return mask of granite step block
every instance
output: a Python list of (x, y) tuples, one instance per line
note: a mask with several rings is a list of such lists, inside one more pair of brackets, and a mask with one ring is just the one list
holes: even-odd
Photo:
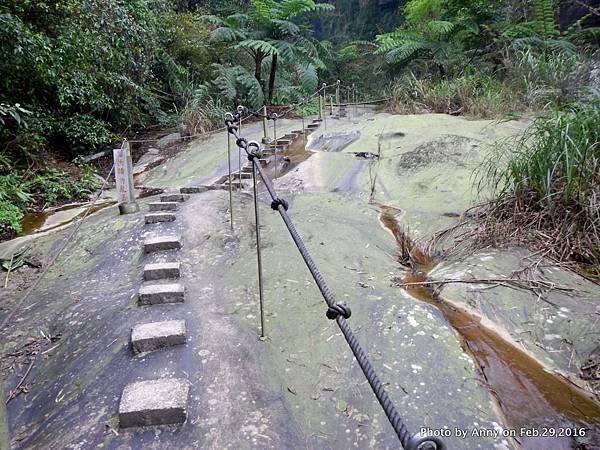
[(172, 284), (162, 284), (142, 286), (138, 292), (138, 301), (140, 305), (154, 305), (159, 304), (180, 303), (184, 302), (185, 296), (185, 289), (183, 285), (178, 283)]
[(180, 188), (180, 193), (183, 194), (194, 194), (201, 193), (205, 192), (209, 190), (209, 187), (205, 186), (193, 186), (191, 187), (184, 187)]
[(154, 351), (168, 347), (185, 344), (186, 340), (186, 325), (184, 320), (172, 320), (166, 321), (138, 324), (133, 327), (131, 334), (132, 351), (136, 354)]
[(191, 197), (187, 194), (177, 193), (172, 193), (168, 194), (165, 194), (160, 196), (161, 203), (162, 202), (177, 202), (179, 203), (184, 202), (190, 198)]
[(151, 253), (156, 251), (160, 251), (178, 249), (182, 248), (182, 241), (181, 237), (173, 235), (169, 235), (167, 236), (163, 236), (151, 238), (146, 239), (144, 243), (144, 253)]
[(179, 202), (166, 202), (160, 201), (162, 202), (157, 202), (149, 203), (149, 209), (151, 212), (162, 211), (174, 211), (178, 209)]
[(147, 224), (151, 224), (165, 222), (171, 222), (175, 221), (176, 217), (177, 216), (173, 213), (150, 213), (145, 215), (145, 223)]
[(129, 384), (124, 388), (119, 405), (119, 420), (121, 428), (184, 423), (187, 417), (187, 407), (189, 391), (189, 384), (185, 379), (171, 378), (147, 380)]
[(174, 262), (170, 263), (164, 263), (146, 264), (144, 267), (143, 276), (146, 281), (156, 280), (163, 279), (173, 279), (180, 278), (181, 266), (180, 262)]

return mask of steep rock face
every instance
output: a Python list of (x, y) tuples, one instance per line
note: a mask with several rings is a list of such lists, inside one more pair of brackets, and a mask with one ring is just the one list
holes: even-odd
[(562, 29), (565, 29), (584, 16), (591, 13), (590, 17), (584, 21), (583, 25), (587, 27), (600, 26), (600, 16), (592, 12), (600, 10), (600, 0), (583, 0), (579, 1), (567, 0), (561, 0), (559, 4), (559, 22)]

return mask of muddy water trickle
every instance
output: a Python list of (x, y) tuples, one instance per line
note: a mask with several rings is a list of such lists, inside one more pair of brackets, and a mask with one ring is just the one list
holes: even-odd
[[(600, 438), (597, 431), (600, 426), (600, 405), (586, 393), (558, 375), (548, 371), (536, 360), (520, 349), (504, 339), (498, 333), (483, 326), (479, 318), (460, 308), (453, 306), (427, 287), (418, 285), (403, 287), (411, 296), (436, 307), (459, 335), (464, 349), (472, 356), (487, 386), (495, 398), (506, 423), (504, 428), (516, 430), (516, 444), (520, 443), (522, 448), (534, 450), (549, 449), (594, 448)], [(401, 230), (392, 209), (381, 208), (380, 221), (397, 239)], [(434, 265), (432, 258), (430, 264), (420, 265), (407, 273), (403, 279), (405, 283), (423, 282)], [(521, 427), (545, 435), (527, 437), (520, 434)], [(582, 443), (593, 442), (591, 447), (575, 447), (575, 442)], [(585, 437), (570, 437), (582, 433)]]
[[(69, 204), (61, 207), (36, 213), (30, 213), (25, 215), (21, 222), (22, 231), (19, 236), (29, 235), (35, 233), (54, 229), (72, 222), (82, 217), (86, 212), (87, 208), (87, 204)], [(117, 202), (110, 201), (97, 204), (92, 208), (88, 215), (92, 214), (113, 205)], [(55, 216), (60, 215), (65, 217), (55, 220), (51, 220)]]
[(275, 162), (273, 161), (268, 164), (265, 169), (271, 180), (281, 177), (296, 167), (302, 162), (308, 159), (313, 153), (305, 148), (309, 137), (301, 135), (292, 140), (291, 144), (283, 151), (278, 150), (277, 155), (279, 157), (284, 157), (289, 159), (289, 162), (285, 162), (283, 166), (281, 161), (278, 161), (277, 166), (277, 172), (275, 169)]

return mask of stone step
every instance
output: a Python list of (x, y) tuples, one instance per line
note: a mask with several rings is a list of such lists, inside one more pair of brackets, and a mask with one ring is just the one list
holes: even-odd
[(324, 121), (321, 119), (315, 119), (311, 121), (313, 122), (312, 123), (318, 124)]
[(164, 222), (171, 222), (175, 221), (176, 217), (177, 216), (173, 213), (150, 213), (145, 215), (145, 222), (146, 224), (150, 224)]
[(286, 146), (291, 144), (292, 143), (291, 140), (287, 139), (278, 139), (277, 142), (278, 147), (279, 145)]
[(252, 179), (252, 172), (242, 172), (241, 174), (239, 173), (232, 174), (232, 178), (236, 179), (240, 179), (240, 175), (242, 180), (247, 179)]
[(178, 202), (164, 202), (160, 201), (162, 202), (157, 202), (149, 203), (149, 209), (151, 212), (160, 211), (174, 211), (178, 209)]
[(253, 170), (252, 166), (245, 166), (243, 167), (242, 168), (242, 174), (246, 173), (251, 175)]
[[(216, 189), (229, 191), (229, 185), (226, 183), (224, 183), (224, 184), (216, 186)], [(235, 184), (236, 183), (232, 184), (232, 190), (239, 190), (244, 188), (246, 186), (242, 184), (243, 185)]]
[(174, 262), (172, 263), (161, 263), (147, 264), (144, 266), (143, 277), (145, 281), (164, 279), (171, 279), (180, 278), (181, 266), (180, 262)]
[(180, 203), (185, 201), (189, 199), (189, 195), (188, 194), (176, 193), (172, 193), (170, 194), (161, 195), (160, 199), (162, 203), (163, 202), (168, 202), (166, 203), (174, 202), (178, 202)]
[(183, 194), (194, 194), (201, 193), (205, 192), (209, 190), (209, 187), (205, 186), (192, 186), (190, 187), (184, 187), (180, 188), (180, 193)]
[(153, 380), (147, 380), (129, 384), (124, 388), (119, 405), (119, 420), (121, 428), (171, 424), (180, 424), (186, 422), (189, 390), (189, 384), (185, 379), (171, 378), (164, 378)]
[(184, 302), (185, 296), (185, 287), (181, 284), (175, 283), (173, 284), (159, 284), (142, 286), (138, 292), (138, 301), (140, 305), (151, 305), (173, 303), (180, 303)]
[(303, 134), (303, 130), (294, 130), (291, 132), (297, 135), (301, 135)]
[(167, 321), (139, 324), (135, 325), (132, 330), (131, 335), (132, 350), (136, 354), (154, 351), (163, 348), (172, 346), (185, 344), (186, 340), (186, 325), (184, 320), (173, 320)]
[(147, 253), (166, 250), (179, 249), (182, 247), (182, 242), (181, 237), (173, 235), (167, 235), (169, 236), (164, 236), (149, 238), (144, 241), (144, 252)]
[(286, 139), (291, 140), (295, 139), (298, 135), (298, 133), (295, 133), (291, 132), (293, 133), (288, 133), (283, 136), (282, 135), (282, 139)]
[(319, 124), (308, 124), (306, 128), (310, 130), (313, 130), (319, 127)]

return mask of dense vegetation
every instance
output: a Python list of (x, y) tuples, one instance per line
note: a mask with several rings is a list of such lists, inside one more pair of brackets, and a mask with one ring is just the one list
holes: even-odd
[[(87, 196), (96, 183), (90, 167), (77, 163), (77, 157), (107, 147), (124, 135), (153, 126), (192, 134), (215, 126), (227, 109), (240, 102), (252, 107), (298, 101), (322, 82), (339, 79), (360, 85), (362, 92), (378, 97), (389, 96), (388, 109), (398, 112), (436, 112), (492, 118), (523, 114), (541, 115), (525, 138), (502, 149), (502, 156), (481, 171), (480, 183), (493, 186), (497, 218), (505, 217), (497, 206), (509, 198), (519, 203), (522, 212), (544, 210), (558, 220), (576, 212), (582, 244), (571, 256), (589, 263), (599, 261), (581, 246), (598, 244), (597, 228), (591, 227), (598, 213), (598, 178), (599, 149), (597, 144), (598, 90), (588, 89), (575, 75), (591, 63), (598, 64), (598, 9), (589, 3), (544, 0), (362, 0), (357, 4), (348, 0), (239, 0), (228, 2), (213, 0), (176, 1), (162, 0), (59, 0), (47, 3), (30, 0), (0, 0), (0, 164), (0, 233), (18, 229), (24, 209)], [(580, 127), (566, 126), (574, 120)]]

